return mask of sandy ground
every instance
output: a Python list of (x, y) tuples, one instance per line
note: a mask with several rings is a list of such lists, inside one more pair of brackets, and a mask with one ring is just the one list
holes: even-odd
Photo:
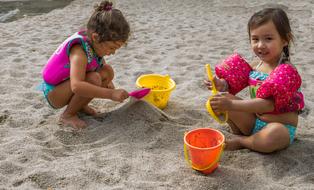
[(178, 86), (172, 93), (167, 108), (161, 111), (142, 101), (132, 104), (124, 103), (120, 104), (110, 101), (97, 99), (91, 103), (103, 112), (99, 118), (82, 116), (90, 126), (80, 132), (74, 132), (57, 124), (58, 115), (64, 110), (52, 110), (36, 87), (41, 81), (41, 70), (49, 57), (64, 39), (83, 27), (91, 13), (94, 0), (76, 0), (63, 9), (57, 9), (45, 15), (24, 18), (13, 22), (0, 24), (0, 62), (2, 66), (0, 73), (0, 189), (172, 189), (295, 189), (314, 189), (314, 130), (312, 126), (314, 118), (311, 112), (314, 107), (313, 80), (314, 21), (313, 17), (314, 1), (286, 0), (277, 5), (286, 10), (290, 18), (296, 39), (292, 52), (292, 61), (298, 69), (303, 79), (302, 87), (306, 100), (306, 110), (300, 117), (295, 143), (285, 150), (268, 155), (245, 150), (230, 152), (224, 152), (218, 170), (207, 176), (191, 169), (184, 160), (183, 147), (183, 136), (186, 131), (202, 127), (210, 127), (221, 130), (227, 138), (231, 135), (228, 126), (221, 126), (210, 117), (205, 108), (205, 102), (210, 94), (202, 82), (206, 77), (204, 66), (207, 62), (213, 66), (236, 50), (249, 60), (254, 56), (249, 47), (246, 25), (249, 18), (255, 11), (275, 5), (272, 0), (254, 1), (237, 0), (233, 1), (221, 0), (210, 1), (206, 0), (171, 0), (167, 1), (151, 0), (118, 0), (116, 6), (124, 12), (132, 28), (132, 34), (127, 47), (121, 49), (113, 56), (105, 59), (114, 67), (116, 74), (115, 85), (130, 91), (135, 89), (136, 78), (142, 74), (150, 73), (169, 74)]

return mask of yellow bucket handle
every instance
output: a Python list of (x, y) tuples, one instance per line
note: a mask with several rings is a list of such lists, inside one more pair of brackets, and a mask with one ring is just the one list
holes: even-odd
[(170, 79), (170, 75), (168, 74), (167, 74), (163, 76), (165, 79)]
[[(223, 120), (220, 119), (214, 112), (211, 107), (210, 102), (211, 96), (206, 103), (206, 106), (207, 110), (210, 114), (218, 123), (223, 124), (228, 120), (228, 112), (224, 112), (223, 114), (225, 119)], [(205, 65), (209, 81), (210, 80), (212, 84), (212, 94), (215, 95), (218, 93), (218, 92), (215, 85), (214, 80), (214, 78), (209, 64), (207, 64)]]
[(219, 161), (224, 149), (225, 145), (225, 143), (223, 143), (218, 156), (217, 157), (210, 165), (205, 167), (206, 168), (199, 168), (195, 166), (193, 166), (192, 162), (189, 158), (189, 157), (186, 144), (184, 142), (184, 152), (185, 160), (187, 161), (188, 165), (189, 165), (194, 169), (200, 171), (204, 171), (210, 168), (217, 163), (219, 162), (217, 161)]

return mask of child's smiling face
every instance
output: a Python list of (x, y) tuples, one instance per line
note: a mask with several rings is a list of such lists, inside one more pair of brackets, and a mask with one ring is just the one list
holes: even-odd
[(289, 45), (286, 41), (282, 39), (277, 30), (273, 22), (269, 21), (262, 25), (250, 30), (250, 41), (252, 49), (257, 56), (264, 62), (272, 65), (276, 65), (278, 62), (280, 58), (280, 56), (283, 50), (283, 47)]

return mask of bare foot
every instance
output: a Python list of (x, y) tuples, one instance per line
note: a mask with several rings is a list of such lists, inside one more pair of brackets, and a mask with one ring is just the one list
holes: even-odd
[(76, 115), (73, 116), (72, 114), (71, 116), (64, 114), (62, 114), (59, 119), (59, 121), (62, 125), (66, 126), (70, 126), (77, 129), (85, 128), (87, 125), (83, 120), (79, 119), (80, 118)]
[(87, 105), (81, 109), (80, 112), (84, 113), (91, 116), (97, 116), (98, 114), (98, 112), (94, 109), (91, 107)]
[(225, 150), (231, 151), (235, 150), (238, 150), (244, 148), (241, 143), (241, 141), (242, 137), (240, 136), (234, 136), (236, 137), (232, 137), (232, 139), (226, 140), (226, 145)]

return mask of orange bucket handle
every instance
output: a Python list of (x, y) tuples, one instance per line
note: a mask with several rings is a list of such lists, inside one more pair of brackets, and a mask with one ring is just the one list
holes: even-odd
[(199, 168), (195, 166), (193, 166), (192, 162), (189, 158), (189, 157), (186, 144), (184, 142), (184, 152), (185, 160), (187, 161), (188, 165), (189, 165), (194, 169), (200, 171), (204, 171), (210, 168), (219, 161), (224, 149), (225, 145), (225, 143), (223, 143), (220, 151), (219, 154), (215, 160), (208, 166), (204, 168)]

